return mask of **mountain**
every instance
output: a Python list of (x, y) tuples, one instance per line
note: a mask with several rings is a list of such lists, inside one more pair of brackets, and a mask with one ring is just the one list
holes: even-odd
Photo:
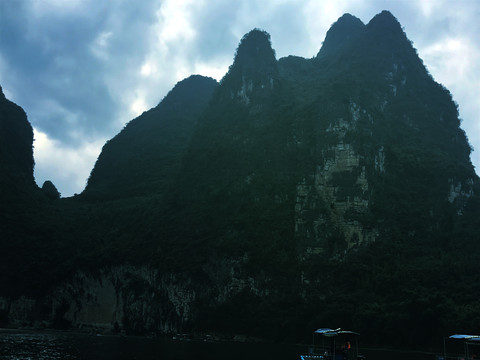
[[(59, 239), (65, 235), (65, 230), (62, 225), (58, 223), (58, 209), (48, 197), (47, 193), (53, 194), (54, 185), (50, 182), (43, 192), (35, 183), (33, 173), (34, 169), (33, 148), (34, 139), (32, 127), (27, 118), (26, 114), (22, 108), (6, 98), (0, 87), (0, 248), (0, 272), (4, 275), (0, 276), (0, 295), (16, 296), (37, 294), (43, 291), (54, 279), (58, 279), (58, 271), (63, 272), (65, 268), (55, 268), (60, 262), (57, 255), (64, 247)], [(0, 323), (2, 323), (2, 309), (0, 313)]]
[(122, 197), (148, 195), (162, 191), (171, 180), (171, 175), (175, 174), (181, 161), (181, 156), (190, 139), (200, 113), (206, 108), (212, 93), (217, 85), (215, 80), (196, 75), (179, 82), (158, 106), (144, 113), (132, 121), (116, 136), (105, 144), (92, 172), (83, 195), (87, 197)]
[[(480, 280), (476, 270), (480, 254), (480, 181), (470, 161), (471, 148), (460, 124), (457, 107), (447, 89), (433, 80), (395, 17), (385, 10), (366, 24), (348, 13), (332, 25), (318, 54), (312, 59), (290, 56), (277, 60), (268, 33), (256, 28), (242, 37), (231, 66), (221, 82), (196, 75), (179, 82), (158, 106), (136, 118), (104, 146), (82, 195), (58, 200), (55, 186), (45, 185), (45, 197), (34, 207), (42, 222), (23, 219), (29, 235), (21, 244), (31, 242), (34, 253), (24, 250), (14, 260), (29, 259), (23, 282), (15, 272), (1, 281), (0, 320), (10, 325), (43, 323), (59, 327), (99, 327), (105, 330), (139, 333), (200, 332), (240, 333), (282, 341), (310, 341), (311, 330), (325, 325), (360, 330), (367, 343), (418, 346), (434, 343), (448, 331), (474, 332), (479, 312), (475, 296)], [(14, 264), (4, 255), (2, 261), (5, 271)], [(13, 144), (26, 151), (31, 142)], [(53, 254), (52, 263), (45, 260), (46, 254)], [(29, 291), (35, 278), (36, 292)]]
[(33, 150), (32, 146), (33, 142), (33, 130), (23, 109), (6, 98), (0, 86), (0, 164), (1, 198), (5, 199), (14, 194), (19, 195), (17, 192), (25, 192), (34, 187), (33, 166), (34, 168)]

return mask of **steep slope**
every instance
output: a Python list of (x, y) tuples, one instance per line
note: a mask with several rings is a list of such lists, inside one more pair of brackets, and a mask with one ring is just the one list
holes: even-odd
[[(273, 235), (275, 226), (283, 224), (288, 238), (294, 233), (298, 247), (307, 252), (335, 254), (378, 239), (417, 233), (419, 238), (437, 236), (435, 231), (452, 212), (461, 211), (478, 180), (469, 159), (470, 149), (464, 133), (460, 128), (457, 109), (446, 89), (432, 80), (395, 17), (384, 11), (365, 25), (351, 15), (344, 15), (332, 26), (317, 57), (311, 61), (294, 58), (283, 59), (277, 64), (266, 33), (255, 29), (241, 40), (233, 65), (221, 84), (193, 138), (183, 163), (167, 212), (178, 214), (181, 223), (191, 221), (195, 239), (201, 228), (210, 237), (212, 231), (244, 233), (248, 227), (252, 232), (247, 239), (263, 232)], [(270, 231), (257, 220), (272, 215)]]
[[(197, 242), (201, 239), (209, 239), (207, 246), (224, 246), (223, 250), (236, 256), (250, 246), (263, 253), (260, 258), (266, 259), (266, 250), (278, 240), (283, 243), (278, 250), (286, 246), (295, 248), (294, 243), (286, 240), (291, 237), (293, 208), (292, 197), (292, 174), (295, 170), (295, 162), (286, 145), (288, 134), (287, 123), (279, 117), (281, 112), (290, 112), (289, 103), (282, 104), (282, 92), (285, 86), (280, 80), (277, 64), (268, 34), (256, 28), (244, 36), (238, 48), (233, 65), (225, 76), (197, 128), (183, 160), (183, 166), (173, 186), (164, 209), (170, 215), (167, 230), (172, 241), (187, 244), (191, 241)], [(252, 250), (252, 263), (258, 253)], [(276, 257), (271, 253), (269, 257), (273, 264)], [(260, 246), (259, 239), (266, 240)], [(227, 238), (235, 244), (230, 244)]]
[(103, 199), (108, 198), (124, 198), (163, 192), (178, 168), (182, 154), (196, 124), (199, 115), (207, 105), (217, 84), (215, 80), (200, 76), (192, 76), (177, 84), (161, 102), (158, 106), (144, 113), (132, 121), (116, 136), (105, 145), (93, 170), (83, 195), (89, 198)]
[[(471, 185), (478, 181), (469, 159), (470, 149), (464, 133), (459, 127), (458, 112), (447, 90), (433, 81), (394, 17), (389, 12), (382, 12), (363, 28), (349, 16), (340, 18), (328, 33), (325, 42), (316, 59), (316, 78), (319, 82), (317, 95), (303, 121), (310, 124), (313, 118), (316, 137), (310, 145), (317, 154), (309, 160), (317, 164), (315, 172), (308, 175), (298, 188), (297, 227), (300, 238), (311, 239), (308, 245), (315, 251), (322, 251), (330, 240), (324, 236), (333, 228), (341, 229), (341, 237), (347, 242), (340, 247), (352, 248), (365, 240), (373, 241), (385, 230), (390, 237), (397, 229), (400, 235), (440, 225), (443, 212), (449, 208), (449, 198), (452, 203), (451, 183), (457, 183), (466, 195), (472, 191)], [(331, 39), (341, 38), (342, 47), (333, 47)], [(325, 210), (312, 219), (312, 211), (321, 207)], [(460, 209), (465, 198), (460, 196), (455, 202)], [(348, 37), (346, 29), (351, 29), (352, 35)]]
[(10, 197), (22, 198), (22, 192), (26, 195), (35, 188), (33, 174), (34, 161), (33, 156), (33, 130), (22, 108), (5, 98), (1, 86), (0, 89), (0, 192), (1, 199), (6, 199)]
[(58, 273), (56, 267), (62, 262), (57, 255), (65, 250), (65, 246), (57, 243), (59, 233), (62, 229), (62, 225), (54, 223), (62, 220), (56, 214), (51, 202), (35, 183), (33, 173), (34, 168), (33, 151), (33, 130), (23, 109), (6, 98), (0, 88), (0, 269), (0, 295), (18, 296), (20, 294), (37, 294), (43, 291), (46, 284), (52, 283), (51, 278), (58, 278)]
[(352, 44), (365, 30), (365, 26), (361, 20), (349, 14), (345, 14), (336, 21), (328, 31), (325, 39), (317, 57), (320, 57), (326, 54), (331, 57), (336, 51), (344, 51), (346, 47)]
[[(315, 61), (319, 79), (326, 87), (319, 86), (318, 98), (305, 120), (315, 119), (316, 170), (299, 185), (296, 217), (297, 237), (305, 242), (306, 263), (313, 266), (303, 274), (309, 282), (318, 281), (324, 288), (339, 292), (326, 297), (322, 318), (330, 318), (327, 313), (343, 309), (340, 317), (349, 323), (348, 316), (370, 337), (376, 337), (378, 342), (387, 341), (396, 331), (394, 323), (403, 329), (414, 328), (417, 339), (436, 332), (455, 317), (464, 317), (467, 299), (455, 296), (465, 290), (454, 279), (472, 283), (476, 282), (456, 267), (466, 257), (476, 263), (478, 256), (478, 222), (471, 217), (478, 211), (479, 180), (474, 172), (469, 156), (471, 150), (460, 124), (456, 106), (447, 90), (431, 78), (396, 19), (389, 12), (382, 12), (371, 20), (362, 30), (357, 27), (354, 41), (348, 41), (339, 49), (331, 51), (322, 47)], [(319, 264), (325, 251), (344, 260), (343, 266), (337, 264), (331, 270), (334, 276), (318, 277), (318, 273), (326, 269)], [(361, 324), (386, 324), (373, 330)], [(463, 306), (449, 306), (446, 298)], [(477, 316), (475, 309), (467, 316)], [(377, 317), (378, 312), (383, 314), (383, 321)], [(316, 292), (309, 286), (309, 295)], [(328, 45), (330, 32), (325, 40)], [(422, 308), (420, 313), (412, 309)]]

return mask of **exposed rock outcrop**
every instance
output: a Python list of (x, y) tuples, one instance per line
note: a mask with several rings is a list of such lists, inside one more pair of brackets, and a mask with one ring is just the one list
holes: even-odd
[(241, 264), (236, 261), (222, 260), (215, 266), (206, 270), (214, 287), (208, 289), (193, 281), (191, 277), (177, 273), (162, 273), (151, 267), (120, 266), (103, 269), (93, 274), (78, 272), (69, 280), (57, 286), (42, 298), (30, 298), (26, 296), (15, 298), (0, 297), (0, 312), (9, 326), (20, 327), (53, 327), (60, 328), (73, 327), (78, 329), (111, 332), (123, 331), (142, 334), (147, 332), (176, 333), (190, 328), (198, 315), (196, 308), (203, 302), (203, 306), (218, 306), (226, 302), (238, 293), (247, 290), (257, 294), (268, 292), (268, 288), (252, 278), (245, 278), (241, 270)]

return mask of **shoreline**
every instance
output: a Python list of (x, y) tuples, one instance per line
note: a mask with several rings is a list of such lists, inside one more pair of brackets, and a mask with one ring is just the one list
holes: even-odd
[[(249, 344), (258, 343), (275, 345), (288, 346), (307, 349), (312, 345), (310, 344), (279, 342), (274, 342), (241, 334), (231, 335), (232, 334), (203, 333), (191, 334), (187, 333), (181, 334), (158, 334), (154, 333), (148, 334), (131, 334), (108, 332), (100, 332), (93, 329), (68, 329), (38, 328), (28, 327), (18, 328), (0, 327), (0, 333), (25, 333), (66, 334), (105, 337), (156, 339), (161, 339), (176, 342), (189, 342), (232, 343), (244, 343)], [(389, 346), (384, 347), (380, 346), (364, 345), (366, 346), (359, 346), (359, 352), (391, 353), (400, 354), (411, 354), (435, 355), (444, 352), (441, 349), (435, 350), (431, 348), (419, 349), (393, 348)]]

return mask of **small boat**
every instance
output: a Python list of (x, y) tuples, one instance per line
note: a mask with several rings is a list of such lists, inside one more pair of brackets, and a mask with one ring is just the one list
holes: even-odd
[(339, 329), (321, 328), (314, 331), (313, 336), (312, 347), (309, 348), (308, 354), (300, 355), (300, 360), (363, 360), (366, 358), (362, 355), (359, 355), (358, 350), (358, 338), (360, 334), (356, 332), (343, 330)]
[(443, 346), (444, 350), (443, 355), (437, 355), (435, 360), (480, 360), (480, 335), (455, 334), (444, 338), (443, 341)]

